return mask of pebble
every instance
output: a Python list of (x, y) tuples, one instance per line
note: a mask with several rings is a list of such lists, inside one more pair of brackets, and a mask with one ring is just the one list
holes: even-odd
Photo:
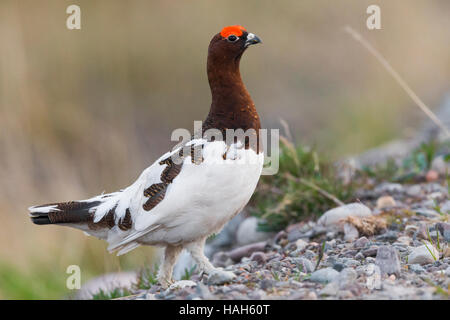
[(417, 226), (413, 225), (407, 225), (405, 228), (405, 232), (408, 236), (412, 237), (419, 228)]
[(402, 185), (398, 183), (383, 183), (374, 188), (374, 193), (379, 194), (386, 194), (402, 193), (404, 189)]
[(273, 233), (263, 232), (258, 230), (258, 224), (261, 223), (261, 220), (255, 217), (249, 217), (240, 224), (238, 229), (236, 233), (236, 238), (237, 244), (241, 246), (269, 239), (269, 238), (273, 237)]
[(448, 223), (443, 223), (441, 222), (436, 224), (436, 228), (441, 234), (444, 238), (446, 242), (450, 243), (450, 224)]
[(324, 226), (337, 226), (341, 220), (345, 219), (349, 216), (364, 217), (371, 216), (372, 214), (371, 210), (363, 204), (359, 203), (351, 203), (343, 206), (338, 207), (331, 209), (327, 211), (319, 218), (318, 223)]
[(253, 252), (250, 258), (251, 261), (254, 261), (258, 263), (258, 264), (262, 264), (266, 262), (267, 260), (267, 258), (264, 252), (257, 251), (259, 252)]
[(314, 271), (314, 267), (313, 263), (309, 260), (305, 258), (295, 258), (294, 261), (297, 265), (300, 270), (301, 271), (305, 273), (310, 273)]
[(439, 256), (439, 253), (437, 249), (432, 245), (430, 244), (425, 245), (427, 246), (423, 245), (418, 247), (413, 248), (412, 252), (408, 255), (408, 263), (411, 264), (418, 264), (423, 265), (433, 263), (435, 260), (430, 252), (431, 251), (438, 260)]
[(248, 257), (254, 252), (259, 251), (263, 251), (266, 245), (266, 244), (265, 240), (264, 242), (260, 242), (240, 247), (239, 247), (228, 252), (229, 257), (234, 261), (238, 262), (239, 261), (244, 257)]
[(363, 248), (369, 244), (371, 242), (364, 236), (358, 239), (354, 242), (353, 247), (358, 248)]
[(352, 268), (344, 268), (339, 274), (337, 278), (337, 281), (341, 290), (348, 287), (349, 286), (355, 282), (357, 278), (357, 272)]
[(362, 254), (366, 257), (375, 257), (377, 254), (379, 246), (373, 245), (368, 248), (362, 251)]
[(378, 209), (382, 209), (396, 206), (396, 203), (393, 197), (389, 196), (382, 196), (377, 199), (376, 206)]
[(400, 263), (397, 251), (393, 246), (384, 245), (379, 247), (376, 257), (376, 263), (380, 268), (381, 272), (387, 274), (400, 274)]
[(353, 241), (359, 237), (359, 233), (357, 229), (351, 224), (347, 223), (345, 223), (343, 228), (344, 230), (344, 240), (349, 242)]
[(386, 241), (393, 241), (397, 240), (398, 236), (398, 232), (393, 230), (388, 230), (388, 231), (376, 237), (377, 240)]
[(425, 270), (421, 265), (417, 264), (412, 264), (409, 266), (409, 270), (418, 274), (425, 272)]
[(345, 264), (338, 262), (337, 262), (333, 264), (333, 269), (334, 269), (339, 272), (343, 270), (346, 267)]
[(439, 176), (439, 173), (437, 171), (430, 169), (432, 170), (429, 170), (426, 174), (426, 181), (429, 182), (433, 182), (437, 180), (438, 180)]
[(332, 268), (325, 268), (316, 271), (312, 273), (310, 278), (309, 279), (310, 281), (315, 282), (323, 283), (327, 283), (331, 282), (337, 278), (339, 274), (339, 272)]
[(299, 239), (295, 242), (297, 250), (302, 251), (308, 246), (308, 242), (307, 242), (302, 239)]

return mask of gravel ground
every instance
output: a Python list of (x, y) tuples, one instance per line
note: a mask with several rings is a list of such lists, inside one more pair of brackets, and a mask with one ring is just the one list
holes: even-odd
[(236, 278), (229, 282), (219, 274), (199, 276), (194, 274), (189, 281), (183, 281), (165, 291), (156, 285), (147, 290), (140, 290), (125, 299), (294, 299), (448, 299), (450, 286), (450, 235), (448, 191), (443, 182), (435, 181), (430, 183), (404, 184), (383, 183), (356, 191), (360, 202), (339, 207), (327, 212), (317, 221), (302, 222), (291, 226), (266, 240), (237, 247), (229, 251), (216, 252), (213, 256), (214, 264), (236, 274)]

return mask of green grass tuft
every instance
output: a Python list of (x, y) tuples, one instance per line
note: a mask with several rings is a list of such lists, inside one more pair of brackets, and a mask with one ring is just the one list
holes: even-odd
[(263, 176), (252, 200), (253, 205), (251, 211), (253, 215), (261, 218), (265, 222), (258, 226), (261, 231), (279, 231), (291, 223), (297, 222), (309, 217), (320, 215), (327, 210), (336, 206), (339, 201), (345, 202), (350, 199), (353, 189), (352, 185), (346, 185), (338, 178), (335, 167), (321, 158), (319, 154), (313, 149), (300, 145), (296, 147), (282, 136), (280, 140), (279, 172), (272, 176)]

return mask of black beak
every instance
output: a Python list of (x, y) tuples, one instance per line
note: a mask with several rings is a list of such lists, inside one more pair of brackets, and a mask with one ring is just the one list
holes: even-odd
[(247, 40), (245, 42), (245, 47), (249, 47), (248, 46), (260, 43), (262, 43), (261, 39), (259, 37), (252, 33), (248, 33), (247, 36)]

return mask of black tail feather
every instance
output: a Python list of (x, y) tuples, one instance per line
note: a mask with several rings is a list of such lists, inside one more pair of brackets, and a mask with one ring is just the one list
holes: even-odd
[(91, 208), (98, 206), (101, 202), (99, 201), (86, 202), (82, 201), (79, 202), (75, 201), (71, 201), (73, 202), (57, 203), (37, 206), (30, 208), (32, 222), (39, 225), (67, 223), (83, 223), (92, 221), (94, 215), (90, 211)]

